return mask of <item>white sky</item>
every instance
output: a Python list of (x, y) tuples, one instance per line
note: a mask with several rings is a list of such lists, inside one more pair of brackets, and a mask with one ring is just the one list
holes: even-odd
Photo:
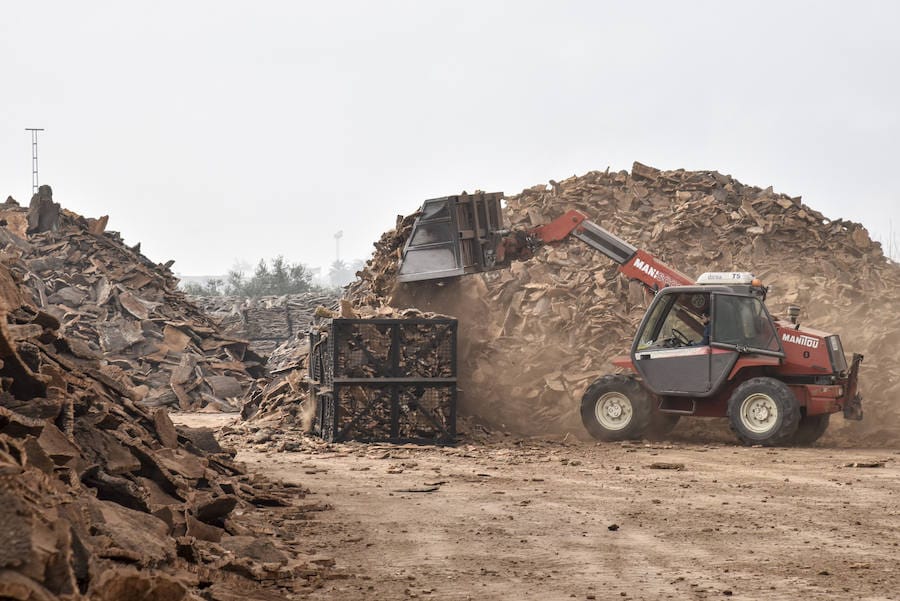
[(900, 198), (895, 177), (900, 136), (900, 2), (592, 2), (588, 1), (220, 2), (4, 2), (0, 12), (0, 201), (9, 193), (25, 205), (31, 196), (31, 140), (24, 127), (46, 127), (40, 138), (40, 177), (62, 205), (86, 216), (110, 215), (110, 226), (155, 261), (176, 260), (175, 271), (188, 275), (225, 273), (236, 261), (282, 256), (314, 266), (327, 266), (335, 257), (334, 233), (342, 229), (341, 257), (366, 258), (381, 233), (427, 198), (477, 189), (515, 193), (534, 184), (596, 169), (629, 169), (634, 159), (660, 168), (715, 169), (751, 184), (798, 196), (829, 217), (862, 221), (876, 238), (887, 241), (900, 226)]

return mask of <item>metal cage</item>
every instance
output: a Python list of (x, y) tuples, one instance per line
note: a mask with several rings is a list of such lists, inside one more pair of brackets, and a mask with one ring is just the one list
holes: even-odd
[(309, 392), (317, 410), (314, 432), (328, 441), (358, 440), (365, 441), (418, 442), (446, 444), (454, 441), (456, 433), (457, 386), (457, 321), (453, 319), (333, 319), (322, 328), (310, 331)]

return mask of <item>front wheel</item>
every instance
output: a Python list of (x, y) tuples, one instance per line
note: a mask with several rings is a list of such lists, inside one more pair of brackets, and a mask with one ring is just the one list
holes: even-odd
[(825, 432), (829, 425), (831, 414), (826, 413), (809, 416), (805, 415), (801, 417), (797, 431), (793, 439), (793, 443), (798, 446), (809, 446), (818, 440)]
[(630, 377), (622, 375), (612, 375), (599, 378), (584, 393), (581, 405), (581, 418), (587, 430), (594, 438), (605, 441), (615, 441), (640, 438), (648, 427), (653, 409), (650, 395), (641, 386), (637, 381)]
[(731, 429), (743, 444), (749, 445), (778, 446), (789, 444), (797, 431), (800, 419), (800, 408), (796, 397), (787, 385), (779, 380), (767, 377), (759, 377), (748, 380), (737, 387), (728, 401), (727, 412)]

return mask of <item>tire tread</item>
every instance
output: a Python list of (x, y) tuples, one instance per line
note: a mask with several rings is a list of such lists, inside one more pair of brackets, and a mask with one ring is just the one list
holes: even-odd
[[(650, 400), (650, 395), (633, 376), (625, 374), (615, 374), (601, 377), (590, 385), (585, 391), (582, 397), (581, 408), (581, 416), (584, 426), (594, 438), (606, 441), (615, 441), (641, 438), (648, 429), (653, 411)], [(613, 431), (605, 429), (599, 424), (594, 416), (594, 409), (597, 399), (606, 391), (615, 391), (625, 394), (631, 402), (633, 410), (632, 422), (625, 429)]]
[[(727, 414), (731, 430), (744, 445), (785, 446), (790, 444), (796, 433), (799, 425), (801, 415), (799, 403), (790, 388), (782, 381), (769, 377), (756, 377), (741, 383), (734, 391), (728, 401)], [(761, 438), (743, 429), (740, 420), (740, 407), (743, 401), (752, 392), (763, 392), (769, 396), (778, 403), (781, 420), (774, 431), (769, 436)]]

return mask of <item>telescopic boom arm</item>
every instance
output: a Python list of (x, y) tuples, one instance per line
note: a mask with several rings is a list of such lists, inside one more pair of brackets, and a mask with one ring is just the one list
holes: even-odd
[(692, 279), (663, 263), (648, 253), (637, 248), (598, 225), (588, 220), (586, 215), (576, 210), (572, 210), (548, 224), (532, 229), (534, 237), (545, 243), (551, 243), (563, 240), (570, 235), (582, 241), (605, 255), (620, 265), (619, 271), (629, 278), (641, 282), (645, 287), (654, 292), (666, 286), (689, 285), (693, 283)]
[(586, 215), (576, 210), (571, 210), (549, 223), (527, 230), (506, 230), (501, 228), (500, 193), (476, 193), (428, 200), (424, 203), (403, 251), (398, 280), (404, 282), (443, 278), (504, 268), (513, 260), (527, 260), (541, 245), (557, 243), (572, 235), (619, 264), (619, 271), (627, 277), (639, 281), (652, 293), (666, 286), (693, 284), (693, 280), (589, 220)]

